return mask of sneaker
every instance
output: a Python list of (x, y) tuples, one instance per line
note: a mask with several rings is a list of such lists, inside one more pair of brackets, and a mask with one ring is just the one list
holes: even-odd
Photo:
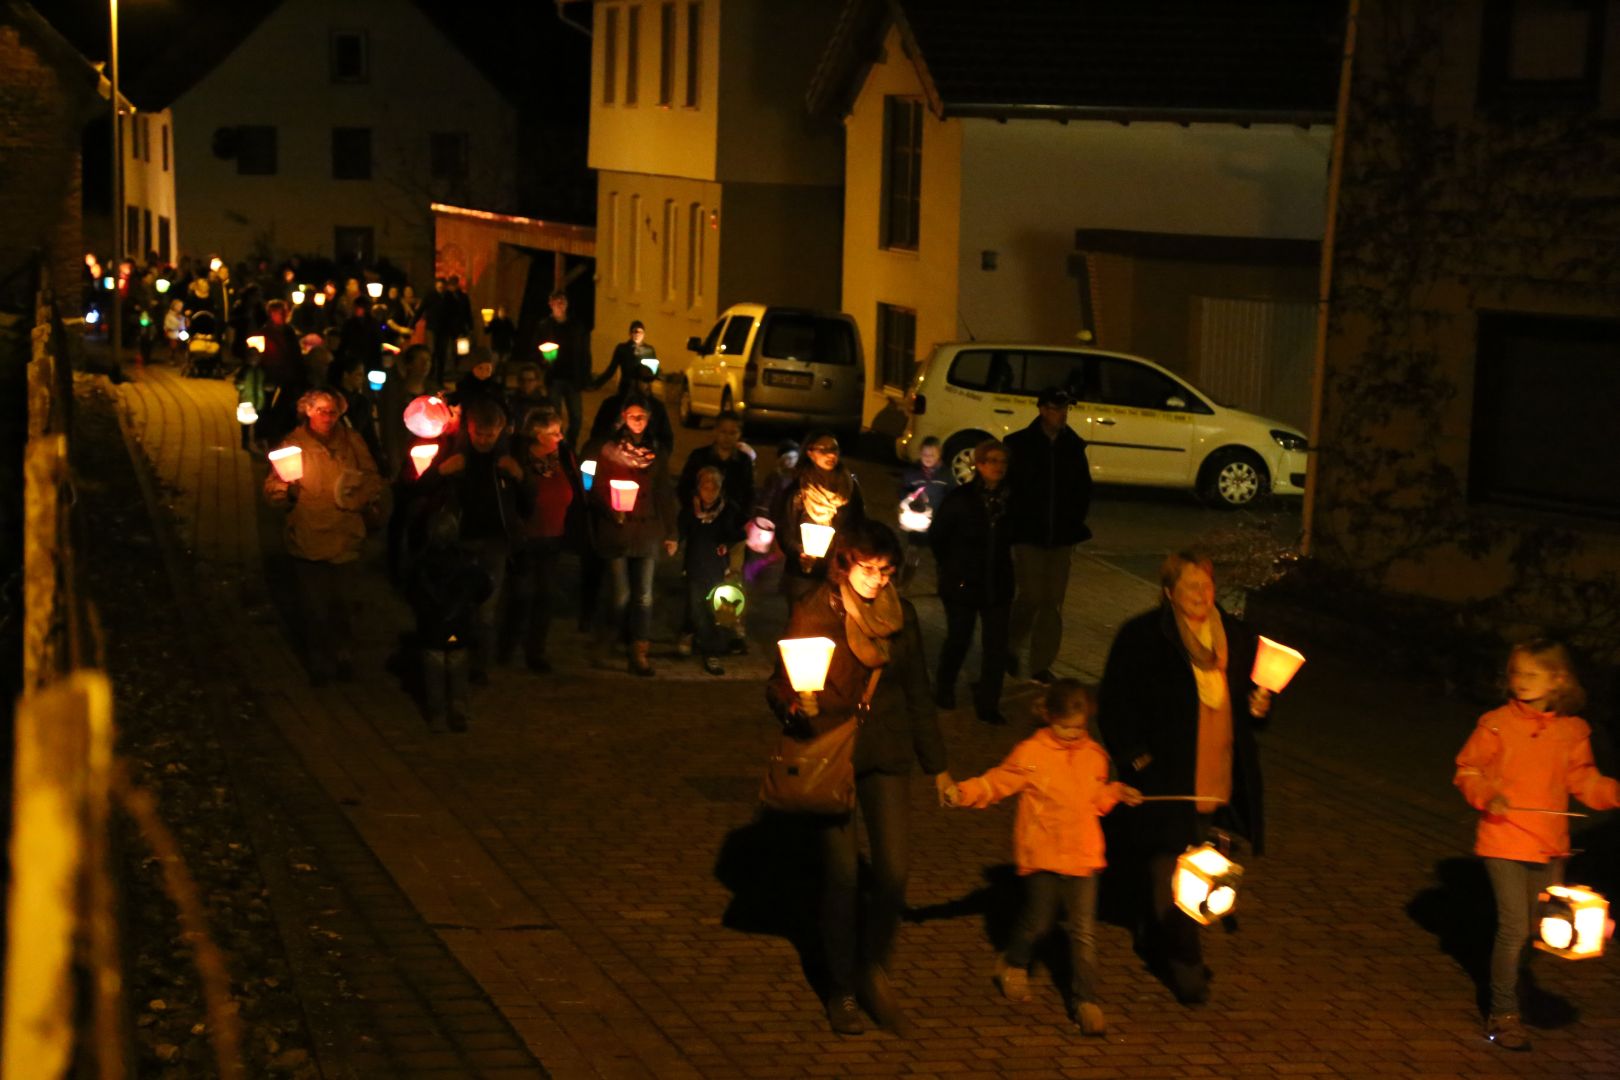
[(900, 1007), (886, 973), (881, 965), (873, 963), (866, 966), (860, 977), (860, 995), (869, 1014), (884, 1028), (901, 1038), (910, 1038), (913, 1032), (908, 1019)]
[(1518, 1013), (1494, 1014), (1488, 1020), (1486, 1031), (1487, 1038), (1502, 1049), (1514, 1051), (1527, 1051), (1531, 1049), (1531, 1044)]
[(1043, 670), (1031, 674), (1029, 678), (1031, 682), (1044, 686), (1049, 686), (1055, 681), (1056, 677), (1050, 669), (1041, 669)]
[(993, 977), (1005, 997), (1013, 1002), (1028, 1003), (1031, 999), (1027, 972), (1023, 969), (1003, 962), (999, 962)]
[(827, 1014), (831, 1028), (835, 1033), (843, 1035), (858, 1035), (864, 1033), (865, 1029), (864, 1019), (854, 996), (849, 993), (830, 998), (827, 1005)]
[(719, 659), (713, 656), (708, 656), (703, 658), (702, 666), (704, 671), (711, 676), (721, 676), (725, 675), (725, 670)]
[(1096, 1037), (1104, 1035), (1106, 1031), (1106, 1018), (1099, 1006), (1091, 1002), (1081, 1002), (1076, 1009), (1075, 1020), (1078, 1027), (1084, 1035)]

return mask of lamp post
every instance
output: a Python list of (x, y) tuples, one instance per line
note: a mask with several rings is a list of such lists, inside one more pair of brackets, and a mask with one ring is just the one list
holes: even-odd
[[(110, 83), (112, 172), (111, 177), (111, 208), (113, 247), (113, 266), (119, 265), (124, 251), (122, 194), (121, 117), (119, 103), (118, 56), (118, 0), (108, 0), (110, 29), (108, 70)], [(119, 284), (116, 280), (112, 291), (110, 339), (114, 372), (119, 371), (122, 340), (122, 301)]]

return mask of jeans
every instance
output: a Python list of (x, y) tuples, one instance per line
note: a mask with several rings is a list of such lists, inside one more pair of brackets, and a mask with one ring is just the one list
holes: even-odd
[(526, 661), (545, 660), (550, 623), (558, 605), (559, 594), (558, 567), (567, 545), (563, 537), (529, 539), (514, 558), (507, 582), (506, 615), (499, 652), (504, 653), (521, 643)]
[(493, 664), (498, 630), (498, 614), (502, 609), (502, 599), (511, 547), (505, 538), (465, 541), (465, 546), (478, 557), (480, 564), (491, 578), (492, 590), (490, 595), (478, 608), (472, 629), (472, 653), (469, 664), (475, 673), (487, 672)]
[(653, 557), (621, 557), (607, 559), (607, 566), (612, 582), (612, 594), (607, 631), (610, 636), (627, 632), (629, 642), (643, 642), (649, 640), (651, 632), (654, 572), (656, 561)]
[(1522, 959), (1528, 961), (1525, 951), (1526, 940), (1532, 936), (1540, 892), (1550, 885), (1562, 883), (1564, 860), (1558, 858), (1543, 864), (1488, 857), (1482, 860), (1494, 892), (1497, 914), (1497, 928), (1492, 950), (1490, 1012), (1494, 1015), (1517, 1013), (1519, 1009), (1517, 989)]
[(862, 923), (858, 914), (858, 882), (859, 846), (854, 813), (826, 824), (822, 830), (823, 877), (819, 918), (832, 998), (854, 993), (858, 964), (888, 965), (904, 904), (908, 865), (909, 777), (873, 772), (857, 777), (858, 814), (864, 820), (870, 846), (873, 888)]
[(312, 677), (330, 677), (336, 665), (350, 663), (352, 651), (351, 615), (353, 604), (350, 575), (357, 568), (353, 565), (293, 558), (294, 582), (298, 601), (307, 670)]
[(1076, 1003), (1095, 1001), (1096, 973), (1095, 929), (1098, 884), (1096, 875), (1072, 876), (1046, 871), (1038, 871), (1023, 877), (1026, 891), (1024, 905), (1004, 957), (1007, 966), (1027, 971), (1036, 942), (1052, 928), (1060, 901), (1065, 913), (1065, 929), (1070, 943), (1072, 1000)]
[(1010, 608), (1004, 604), (983, 607), (951, 601), (945, 604), (947, 630), (939, 661), (937, 685), (941, 691), (953, 690), (971, 643), (976, 623), (982, 623), (980, 677), (975, 696), (975, 706), (979, 716), (989, 716), (998, 712), (1006, 665)]
[(1068, 585), (1073, 546), (1046, 547), (1030, 544), (1014, 544), (1013, 549), (1016, 591), (1011, 614), (1010, 632), (1011, 648), (1015, 651), (1028, 645), (1028, 669), (1032, 674), (1049, 670), (1057, 657), (1062, 642), (1062, 609)]

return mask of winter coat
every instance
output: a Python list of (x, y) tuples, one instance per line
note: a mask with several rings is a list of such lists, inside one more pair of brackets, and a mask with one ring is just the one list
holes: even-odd
[[(1171, 608), (1167, 604), (1127, 621), (1119, 630), (1108, 655), (1099, 695), (1099, 720), (1104, 742), (1124, 781), (1148, 795), (1186, 795), (1194, 793), (1199, 720), (1199, 700), (1194, 675)], [(1251, 714), (1247, 703), (1255, 684), (1250, 680), (1257, 644), (1256, 636), (1234, 617), (1222, 615), (1229, 650), (1226, 677), (1232, 720), (1232, 792), (1230, 805), (1215, 812), (1217, 823), (1247, 837), (1256, 853), (1263, 852), (1264, 833), (1261, 773), (1254, 731), (1265, 723)], [(1204, 839), (1198, 835), (1196, 805), (1190, 802), (1162, 802), (1135, 808), (1110, 831), (1140, 852), (1178, 853)], [(1139, 769), (1133, 763), (1145, 753), (1152, 759)]]
[(989, 607), (1010, 603), (1014, 593), (1014, 573), (1007, 511), (1011, 493), (1003, 492), (1003, 511), (998, 521), (992, 519), (984, 481), (977, 477), (965, 485), (950, 490), (936, 510), (928, 537), (937, 562), (938, 590), (942, 603)]
[(266, 376), (262, 367), (256, 364), (245, 364), (238, 371), (234, 380), (238, 393), (238, 404), (247, 403), (252, 405), (256, 413), (263, 411), (267, 403), (266, 386)]
[(728, 503), (732, 503), (750, 513), (754, 504), (754, 461), (739, 448), (729, 459), (722, 460), (711, 445), (696, 448), (689, 455), (682, 469), (677, 486), (677, 495), (684, 501), (688, 500), (696, 493), (698, 472), (707, 467), (717, 468), (722, 473), (722, 489)]
[[(916, 612), (910, 601), (902, 600), (903, 626), (892, 640), (890, 661), (884, 666), (870, 709), (858, 733), (853, 762), (857, 775), (875, 772), (907, 776), (917, 761), (926, 774), (934, 775), (947, 769), (946, 749), (939, 727)], [(818, 695), (820, 715), (809, 722), (820, 731), (849, 719), (865, 693), (871, 671), (855, 657), (848, 644), (840, 588), (824, 582), (794, 605), (784, 638), (829, 637), (836, 644), (823, 691)], [(785, 727), (794, 724), (792, 708), (798, 701), (779, 656), (776, 669), (766, 688), (767, 702)]]
[(591, 383), (591, 389), (597, 389), (606, 384), (617, 374), (619, 382), (615, 391), (615, 396), (621, 396), (635, 388), (643, 359), (657, 356), (652, 347), (644, 343), (640, 347), (627, 340), (615, 346), (607, 369)]
[[(648, 435), (653, 445), (657, 446), (661, 455), (673, 454), (675, 446), (675, 434), (666, 405), (648, 391), (636, 395), (647, 408), (649, 413)], [(590, 426), (589, 437), (594, 441), (604, 441), (613, 437), (621, 425), (621, 416), (628, 398), (623, 395), (613, 395), (602, 401)]]
[[(597, 470), (591, 491), (586, 493), (592, 545), (597, 555), (605, 559), (624, 557), (641, 558), (656, 557), (664, 541), (678, 539), (677, 513), (673, 485), (669, 475), (666, 454), (659, 452), (649, 467), (636, 467), (621, 453), (618, 442), (610, 441), (602, 444), (586, 457), (596, 458)], [(639, 484), (635, 506), (628, 512), (614, 511), (611, 506), (611, 484), (612, 480), (630, 480)]]
[(899, 487), (903, 497), (917, 511), (929, 510), (937, 512), (947, 494), (954, 487), (953, 477), (942, 462), (929, 474), (920, 465), (904, 470)]
[(468, 644), (478, 609), (493, 593), (493, 579), (476, 555), (460, 547), (427, 549), (418, 560), (407, 588), (407, 598), (415, 615), (418, 644), (424, 648), (441, 649)]
[(284, 531), (287, 549), (294, 558), (339, 564), (357, 561), (367, 530), (362, 512), (381, 495), (382, 481), (371, 455), (359, 434), (339, 423), (327, 441), (319, 439), (306, 424), (299, 425), (280, 445), (300, 447), (303, 473), (294, 499), (272, 470), (267, 477), (263, 493), (270, 505), (290, 507)]
[(1044, 435), (1039, 417), (1027, 427), (1008, 436), (1005, 442), (1010, 462), (1006, 479), (1011, 495), (1011, 537), (1013, 544), (1032, 544), (1044, 547), (1070, 546), (1085, 541), (1093, 535), (1085, 523), (1091, 499), (1092, 480), (1083, 439), (1066, 424), (1054, 440)]
[(746, 517), (742, 504), (733, 503), (727, 495), (725, 504), (712, 522), (706, 523), (698, 520), (690, 498), (681, 502), (678, 518), (679, 534), (685, 545), (683, 566), (690, 582), (710, 587), (722, 580), (729, 568), (730, 556), (717, 554), (718, 546), (731, 547), (744, 541)]
[(1048, 871), (1071, 876), (1086, 876), (1106, 866), (1104, 837), (1099, 820), (1118, 802), (1118, 788), (1110, 782), (1110, 761), (1102, 746), (1087, 736), (1067, 741), (1056, 737), (1047, 727), (1017, 745), (1000, 766), (958, 785), (959, 806), (986, 807), (1014, 795), (1020, 796), (1014, 831), (1015, 860), (1020, 874)]
[(1500, 816), (1483, 812), (1493, 797), (1500, 794), (1514, 807), (1564, 811), (1572, 794), (1593, 811), (1620, 807), (1620, 780), (1604, 777), (1595, 766), (1588, 724), (1580, 718), (1536, 711), (1515, 700), (1484, 715), (1458, 755), (1454, 782), (1472, 807), (1482, 812), (1476, 832), (1475, 852), (1481, 856), (1541, 863), (1570, 854), (1568, 819), (1556, 815), (1510, 811)]
[(591, 380), (592, 364), (587, 330), (579, 321), (572, 319), (560, 323), (549, 316), (538, 325), (536, 343), (542, 344), (548, 341), (555, 342), (559, 347), (557, 358), (548, 364), (548, 382), (565, 382), (578, 389), (584, 389)]
[(522, 500), (523, 484), (500, 468), (498, 462), (507, 452), (504, 439), (488, 452), (480, 452), (463, 438), (450, 456), (461, 455), (466, 463), (459, 471), (446, 476), (441, 470), (444, 462), (436, 455), (433, 469), (422, 481), (422, 486), (432, 491), (433, 499), (428, 517), (440, 507), (454, 506), (460, 517), (460, 540), (465, 541), (499, 541), (515, 547), (523, 541), (523, 523), (531, 507)]

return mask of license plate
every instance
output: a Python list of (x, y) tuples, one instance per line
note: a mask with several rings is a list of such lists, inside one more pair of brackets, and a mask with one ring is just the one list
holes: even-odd
[(813, 382), (813, 375), (807, 372), (783, 371), (767, 369), (764, 374), (765, 385), (780, 387), (800, 389), (807, 389), (811, 387)]

